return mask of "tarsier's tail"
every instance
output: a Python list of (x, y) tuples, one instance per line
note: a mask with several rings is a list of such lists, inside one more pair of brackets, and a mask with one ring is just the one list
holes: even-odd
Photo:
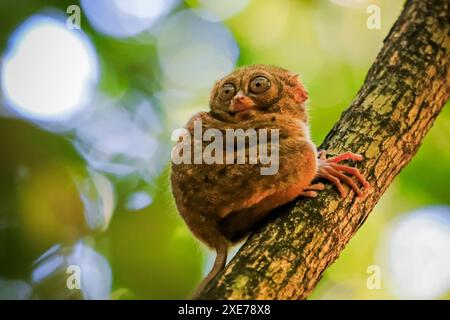
[(193, 295), (192, 294), (192, 299), (197, 299), (200, 295), (200, 294), (209, 282), (217, 276), (224, 268), (226, 263), (228, 250), (228, 244), (224, 242), (220, 242), (220, 243), (216, 248), (216, 256), (213, 267), (206, 277), (203, 280), (196, 289)]

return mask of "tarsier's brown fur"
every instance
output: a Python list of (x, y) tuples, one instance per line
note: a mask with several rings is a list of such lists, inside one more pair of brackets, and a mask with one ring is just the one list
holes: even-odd
[[(353, 175), (367, 188), (367, 183), (357, 169), (337, 163), (345, 159), (362, 160), (361, 156), (349, 152), (326, 160), (326, 152), (319, 153), (310, 138), (305, 105), (307, 93), (298, 76), (282, 68), (263, 65), (253, 65), (237, 69), (216, 83), (212, 91), (210, 103), (211, 111), (198, 113), (191, 118), (186, 126), (193, 137), (194, 120), (201, 120), (203, 129), (214, 128), (223, 132), (227, 129), (279, 129), (279, 171), (273, 175), (261, 175), (262, 164), (211, 164), (172, 164), (171, 183), (177, 207), (193, 234), (204, 243), (218, 252), (214, 267), (198, 288), (197, 293), (224, 268), (228, 247), (243, 238), (252, 228), (258, 222), (272, 210), (300, 196), (313, 197), (317, 195), (316, 191), (325, 188), (321, 183), (312, 184), (313, 178), (326, 178), (335, 184), (342, 196), (346, 195), (341, 180), (349, 184), (360, 196), (363, 192), (345, 172)], [(261, 85), (268, 87), (263, 92), (253, 93), (251, 87)], [(259, 76), (267, 79), (258, 85), (254, 80)], [(230, 94), (226, 90), (231, 85), (236, 90)], [(205, 147), (210, 142), (204, 142)]]

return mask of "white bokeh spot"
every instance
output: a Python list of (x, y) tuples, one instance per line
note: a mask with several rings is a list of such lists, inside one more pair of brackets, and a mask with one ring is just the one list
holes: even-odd
[(436, 299), (450, 290), (450, 207), (436, 206), (421, 209), (400, 217), (393, 223), (384, 240), (382, 248), (382, 254), (385, 258), (389, 278), (388, 283), (392, 292), (402, 299)]
[(67, 29), (64, 22), (48, 16), (37, 15), (30, 18), (20, 26), (10, 39), (10, 44), (4, 57), (1, 71), (2, 89), (7, 105), (11, 109), (28, 118), (47, 121), (64, 120), (83, 109), (87, 104), (98, 79), (98, 69), (96, 56), (91, 44), (81, 31)]

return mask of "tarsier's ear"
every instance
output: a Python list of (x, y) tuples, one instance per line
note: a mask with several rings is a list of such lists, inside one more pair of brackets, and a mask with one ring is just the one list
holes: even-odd
[(296, 103), (301, 104), (305, 102), (308, 98), (308, 94), (306, 89), (301, 82), (298, 74), (291, 73), (290, 76), (290, 82), (293, 87), (294, 99)]

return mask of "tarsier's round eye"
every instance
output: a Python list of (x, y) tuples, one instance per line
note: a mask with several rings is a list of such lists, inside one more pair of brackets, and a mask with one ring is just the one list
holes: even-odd
[(222, 86), (220, 91), (219, 96), (221, 100), (229, 100), (234, 96), (236, 91), (236, 87), (232, 84), (231, 83), (227, 83)]
[(262, 76), (257, 76), (259, 77), (255, 77), (250, 83), (250, 84), (249, 88), (250, 92), (258, 94), (264, 92), (270, 88), (271, 84), (269, 80), (266, 77)]

